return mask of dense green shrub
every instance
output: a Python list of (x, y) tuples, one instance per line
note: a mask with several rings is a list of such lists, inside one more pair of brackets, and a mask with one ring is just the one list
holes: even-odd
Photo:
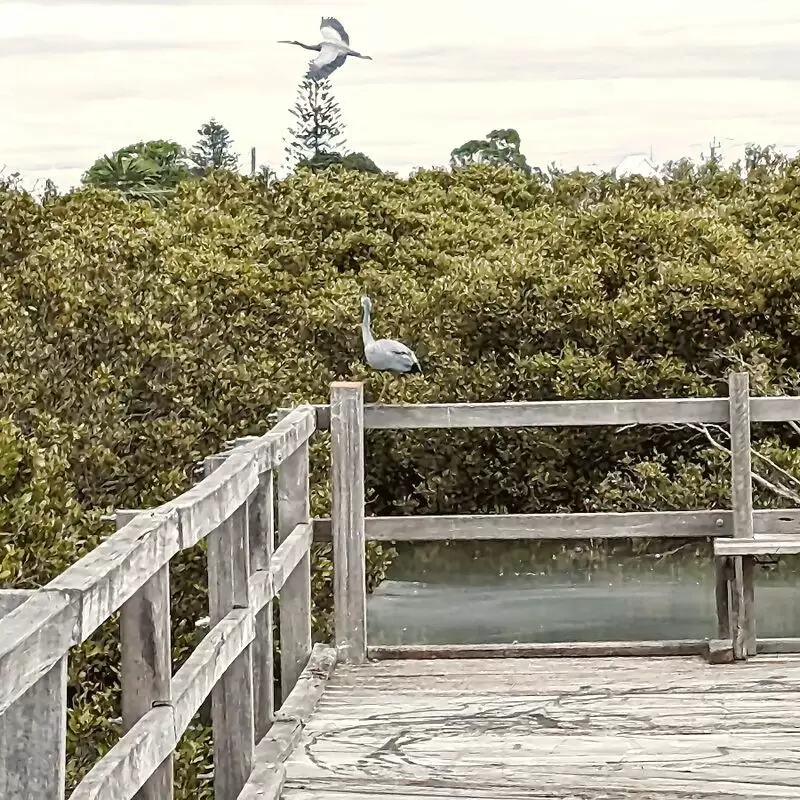
[[(725, 373), (738, 363), (749, 365), (757, 392), (796, 392), (800, 386), (800, 271), (797, 266), (800, 162), (792, 162), (771, 173), (742, 178), (730, 172), (691, 172), (666, 183), (578, 174), (525, 174), (492, 167), (417, 172), (409, 180), (332, 168), (319, 175), (306, 170), (272, 187), (224, 173), (181, 185), (163, 209), (126, 201), (109, 191), (88, 189), (38, 205), (18, 191), (0, 192), (0, 584), (34, 587), (50, 579), (109, 533), (100, 516), (115, 507), (148, 507), (187, 489), (194, 463), (234, 436), (262, 432), (276, 406), (325, 401), (333, 379), (365, 380), (368, 400), (423, 402), (725, 394)], [(728, 501), (727, 460), (696, 430), (636, 429), (374, 432), (368, 436), (368, 510), (375, 514), (579, 511), (724, 506)], [(74, 782), (118, 737), (115, 626), (112, 620), (76, 654), (71, 663), (70, 777)], [(407, 378), (370, 374), (361, 359), (359, 295), (366, 290), (374, 298), (376, 334), (402, 338), (416, 348), (425, 373)], [(203, 550), (200, 546), (174, 563), (174, 644), (178, 662), (198, 641), (193, 622), (206, 613)], [(182, 743), (179, 769), (182, 798), (208, 796), (208, 731), (199, 721)], [(796, 471), (798, 436), (775, 425), (755, 430), (757, 445), (781, 466)], [(320, 547), (315, 556), (316, 636), (330, 635), (330, 551)], [(327, 513), (327, 439), (313, 443), (314, 514)], [(370, 585), (380, 581), (392, 553), (376, 546), (370, 549)], [(761, 506), (783, 502), (759, 488)]]

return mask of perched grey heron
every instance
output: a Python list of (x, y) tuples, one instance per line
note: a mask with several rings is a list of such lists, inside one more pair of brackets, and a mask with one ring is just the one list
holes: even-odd
[(362, 335), (365, 358), (370, 367), (378, 371), (388, 371), (396, 374), (417, 373), (422, 372), (418, 359), (412, 350), (401, 342), (391, 339), (374, 339), (371, 330), (371, 318), (372, 304), (369, 297), (363, 295), (361, 302), (363, 312), (362, 325)]
[(348, 56), (371, 60), (371, 56), (364, 55), (354, 50), (349, 47), (349, 36), (344, 28), (337, 19), (330, 17), (321, 18), (320, 30), (323, 41), (315, 45), (304, 44), (298, 41), (282, 40), (278, 42), (296, 45), (311, 50), (320, 51), (318, 55), (310, 61), (306, 77), (315, 80), (321, 80), (329, 76), (344, 63)]

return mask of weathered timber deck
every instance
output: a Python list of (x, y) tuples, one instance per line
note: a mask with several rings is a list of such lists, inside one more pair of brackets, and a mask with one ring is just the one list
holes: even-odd
[(358, 666), (338, 665), (300, 741), (286, 763), (284, 800), (366, 800), (372, 798), (443, 800), (488, 800), (492, 798), (570, 798), (574, 800), (800, 798), (800, 656), (760, 656), (743, 663), (711, 666), (699, 657), (668, 657), (403, 660), (370, 662)]

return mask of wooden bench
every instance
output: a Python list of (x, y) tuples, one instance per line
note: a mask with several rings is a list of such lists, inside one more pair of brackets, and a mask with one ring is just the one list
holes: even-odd
[(800, 534), (767, 533), (727, 538), (719, 538), (714, 540), (714, 554), (717, 567), (717, 597), (718, 635), (721, 640), (728, 640), (727, 646), (719, 642), (719, 647), (709, 649), (710, 660), (717, 660), (722, 663), (728, 660), (723, 653), (726, 647), (732, 651), (732, 658), (741, 660), (757, 653), (754, 600), (754, 577), (755, 559), (759, 556), (776, 556), (800, 554)]

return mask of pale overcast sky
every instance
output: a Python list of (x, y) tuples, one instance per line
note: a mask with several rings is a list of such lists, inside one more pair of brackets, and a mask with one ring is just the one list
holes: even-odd
[(416, 166), (446, 165), (451, 149), (496, 127), (517, 127), (530, 163), (613, 167), (628, 154), (652, 151), (656, 161), (697, 154), (716, 136), (730, 152), (748, 140), (793, 149), (800, 146), (800, 8), (798, 0), (716, 3), (681, 0), (504, 0), (344, 0), (323, 4), (310, 0), (267, 0), (258, 4), (197, 2), (181, 0), (16, 3), (0, 0), (0, 164), (31, 179), (50, 176), (63, 188), (75, 183), (96, 156), (140, 139), (171, 138), (190, 145), (200, 124), (213, 115), (230, 129), (247, 164), (250, 146), (257, 146), (258, 161), (282, 166), (284, 138), (297, 85), (312, 52), (276, 43), (277, 38), (318, 42), (320, 16), (336, 15), (348, 29), (353, 47), (373, 56), (373, 61), (350, 60), (333, 75), (334, 89), (342, 107), (349, 149), (366, 151), (381, 167), (405, 173)]

